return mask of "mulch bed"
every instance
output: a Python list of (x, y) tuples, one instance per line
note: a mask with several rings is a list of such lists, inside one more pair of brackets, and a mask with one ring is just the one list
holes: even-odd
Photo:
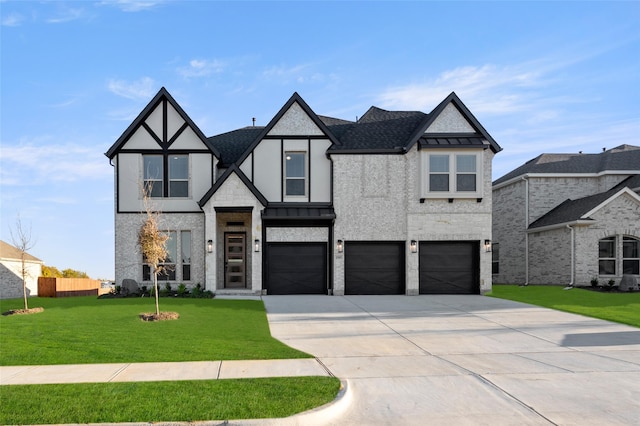
[(44, 311), (44, 307), (35, 307), (37, 308), (24, 309), (20, 309), (10, 310), (2, 313), (3, 316), (16, 315), (23, 315), (39, 313)]
[(621, 291), (618, 286), (609, 287), (607, 286), (596, 286), (598, 287), (590, 286), (581, 286), (576, 288), (597, 292), (610, 293), (629, 293), (634, 291)]
[(179, 314), (176, 312), (160, 312), (159, 314), (151, 313), (143, 313), (139, 315), (140, 319), (144, 321), (157, 321), (172, 320), (176, 320), (179, 318)]

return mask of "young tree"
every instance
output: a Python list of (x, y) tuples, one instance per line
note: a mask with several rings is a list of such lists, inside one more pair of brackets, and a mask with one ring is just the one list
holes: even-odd
[(13, 245), (20, 251), (21, 255), (21, 269), (20, 269), (23, 285), (24, 310), (28, 310), (27, 291), (26, 280), (30, 275), (26, 265), (26, 260), (27, 252), (35, 246), (35, 242), (32, 239), (30, 226), (29, 229), (25, 229), (19, 216), (18, 215), (14, 228), (10, 228), (10, 234)]
[(143, 199), (146, 217), (138, 233), (138, 243), (146, 263), (150, 266), (153, 275), (156, 312), (157, 317), (160, 313), (158, 296), (159, 292), (157, 281), (158, 274), (164, 270), (164, 266), (162, 264), (165, 260), (167, 256), (166, 243), (169, 237), (167, 233), (161, 232), (158, 227), (159, 217), (160, 213), (152, 209), (150, 197), (150, 188), (146, 186), (143, 190)]

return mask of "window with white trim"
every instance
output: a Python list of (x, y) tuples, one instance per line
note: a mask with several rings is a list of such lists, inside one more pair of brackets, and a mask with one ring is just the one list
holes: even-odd
[(421, 198), (482, 198), (482, 151), (461, 149), (455, 151), (433, 150), (421, 150), (422, 170), (422, 177)]
[(622, 259), (623, 274), (640, 275), (640, 239), (634, 238), (635, 237), (623, 236)]
[(306, 152), (295, 152), (289, 151), (285, 153), (285, 162), (284, 169), (285, 180), (284, 184), (285, 196), (306, 196), (307, 181), (306, 170)]
[(616, 237), (612, 236), (599, 240), (599, 275), (615, 275), (616, 271)]

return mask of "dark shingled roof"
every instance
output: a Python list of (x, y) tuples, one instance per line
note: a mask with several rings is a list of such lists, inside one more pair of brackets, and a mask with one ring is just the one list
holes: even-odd
[(428, 115), (418, 111), (388, 111), (372, 106), (357, 122), (353, 123), (342, 121), (327, 126), (343, 145), (330, 147), (329, 152), (338, 152), (346, 150), (393, 150), (402, 151), (415, 133), (424, 123)]
[(632, 190), (640, 188), (640, 173), (629, 177), (607, 191), (578, 199), (574, 200), (568, 199), (532, 223), (528, 229), (533, 229), (553, 225), (572, 222), (582, 219), (587, 221), (591, 218), (582, 217), (591, 210), (607, 200), (621, 190), (626, 187)]
[(608, 170), (640, 170), (640, 147), (629, 145), (622, 145), (615, 148), (595, 154), (542, 154), (498, 179), (492, 184), (496, 185), (522, 175), (533, 173), (564, 173), (568, 174), (585, 173), (597, 173)]
[(261, 132), (265, 128), (263, 127), (252, 126), (243, 128), (208, 138), (208, 142), (216, 148), (220, 154), (222, 166), (227, 167), (236, 162)]

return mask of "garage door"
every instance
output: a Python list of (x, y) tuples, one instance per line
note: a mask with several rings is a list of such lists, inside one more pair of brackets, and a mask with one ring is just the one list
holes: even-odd
[(370, 294), (381, 295), (405, 293), (405, 242), (345, 242), (345, 294)]
[(326, 294), (327, 282), (327, 243), (268, 243), (266, 249), (266, 281), (265, 286), (267, 293), (273, 295), (296, 294)]
[(420, 294), (479, 294), (479, 242), (420, 242), (419, 251), (419, 290)]

